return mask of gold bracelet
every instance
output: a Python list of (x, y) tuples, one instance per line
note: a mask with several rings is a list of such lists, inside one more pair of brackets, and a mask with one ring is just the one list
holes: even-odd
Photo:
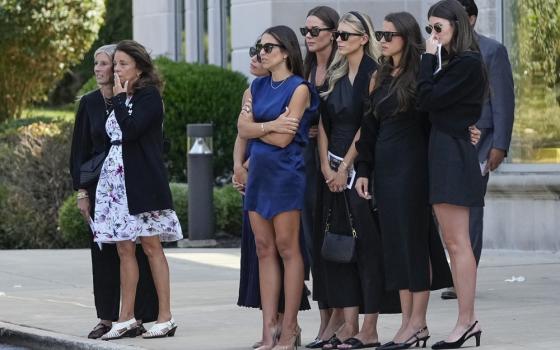
[(344, 167), (343, 171), (344, 170), (348, 170), (349, 167), (347, 163), (343, 160), (342, 159), (341, 163)]
[(265, 127), (264, 128), (264, 123), (261, 123), (261, 129), (264, 134), (266, 134)]
[(82, 199), (87, 198), (89, 197), (87, 193), (88, 192), (80, 192), (82, 191), (78, 192), (77, 197), (78, 200)]

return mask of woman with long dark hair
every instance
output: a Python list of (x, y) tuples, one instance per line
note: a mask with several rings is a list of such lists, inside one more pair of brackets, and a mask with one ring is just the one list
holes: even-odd
[[(105, 131), (105, 124), (113, 108), (111, 98), (113, 94), (113, 57), (116, 45), (103, 45), (94, 52), (94, 74), (99, 88), (81, 97), (74, 126), (70, 159), (70, 172), (72, 177), (74, 189), (78, 191), (77, 205), (85, 220), (89, 222), (94, 214), (97, 179), (88, 183), (81, 183), (80, 178), (80, 168), (84, 163), (100, 154), (106, 153), (110, 146), (110, 140)], [(89, 334), (87, 338), (98, 339), (111, 329), (112, 322), (117, 321), (119, 315), (120, 295), (120, 285), (119, 258), (115, 244), (103, 244), (99, 245), (93, 241), (93, 234), (90, 243), (92, 264), (93, 288), (96, 312), (100, 321)], [(136, 256), (139, 268), (139, 280), (136, 290), (137, 297), (135, 301), (134, 314), (139, 324), (134, 335), (139, 335), (145, 332), (142, 322), (152, 322), (157, 319), (158, 307), (157, 295), (147, 258), (142, 248), (139, 244), (136, 248)]]
[[(240, 275), (239, 290), (237, 305), (245, 307), (256, 308), (261, 308), (258, 260), (255, 243), (255, 238), (251, 227), (247, 210), (243, 210)], [(248, 169), (250, 161), (250, 140), (244, 139), (238, 135), (235, 142), (233, 155), (234, 165), (234, 173), (232, 179), (233, 185), (244, 197), (248, 174)], [(252, 48), (249, 49), (250, 63), (250, 73), (256, 77), (262, 77), (267, 76), (271, 73), (263, 68), (257, 48), (260, 44), (260, 37)], [(282, 116), (266, 124), (268, 128), (279, 133), (290, 133), (297, 129), (296, 124), (291, 121), (287, 116)], [(306, 293), (302, 293), (300, 307), (300, 311), (309, 310), (310, 306)], [(280, 322), (284, 312), (284, 299), (282, 294), (278, 306), (278, 322)], [(250, 87), (244, 93), (242, 101), (242, 109), (250, 97)], [(300, 236), (300, 242), (302, 253), (304, 255), (305, 243), (301, 234)], [(253, 344), (253, 348), (257, 348), (262, 347), (263, 343), (262, 339)], [(263, 337), (265, 328), (263, 326)], [(240, 114), (239, 118), (244, 117)]]
[[(317, 141), (319, 114), (318, 112), (311, 122), (309, 141), (304, 151), (306, 171), (306, 200), (304, 209), (302, 213), (302, 226), (311, 258), (311, 262), (313, 278), (313, 297), (318, 303), (321, 320), (317, 336), (312, 342), (306, 345), (307, 348), (321, 348), (340, 326), (343, 322), (342, 313), (329, 308), (326, 293), (320, 257), (313, 258), (314, 252), (319, 251), (322, 244), (322, 235), (316, 235), (315, 225), (321, 225), (317, 220), (320, 215), (316, 215), (316, 203), (321, 201), (318, 180), (320, 173), (317, 150)], [(305, 78), (320, 92), (327, 90), (326, 72), (337, 51), (337, 42), (334, 37), (333, 33), (338, 25), (339, 15), (333, 8), (326, 6), (317, 6), (308, 11), (304, 27), (300, 27), (300, 33), (305, 37), (306, 52), (304, 60), (304, 66)]]
[[(299, 243), (301, 211), (304, 205), (305, 173), (303, 150), (307, 141), (310, 117), (317, 109), (318, 99), (312, 88), (303, 77), (303, 64), (297, 36), (288, 26), (276, 26), (268, 29), (261, 35), (260, 54), (263, 67), (271, 72), (270, 76), (258, 78), (251, 84), (251, 98), (244, 107), (245, 117), (238, 120), (238, 131), (240, 136), (252, 140), (247, 184), (245, 194), (244, 209), (248, 210), (252, 229), (254, 233), (259, 263), (259, 273), (264, 332), (262, 350), (273, 348), (277, 350), (291, 349), (300, 344), (301, 330), (297, 323), (297, 316), (303, 290), (304, 265)], [(270, 129), (268, 123), (278, 118), (283, 112), (293, 122), (294, 130), (288, 134), (279, 133)], [(282, 276), (279, 255), (284, 268), (283, 282), (285, 301), (285, 312), (281, 326), (277, 323), (278, 305)]]
[(113, 109), (108, 118), (105, 127), (111, 146), (102, 167), (96, 190), (94, 221), (95, 242), (116, 243), (120, 261), (120, 276), (122, 295), (121, 309), (118, 322), (101, 339), (108, 340), (136, 334), (137, 323), (133, 311), (138, 281), (138, 263), (135, 255), (136, 243), (140, 242), (148, 258), (158, 297), (159, 309), (156, 323), (142, 337), (147, 338), (173, 336), (177, 327), (170, 310), (170, 288), (168, 264), (160, 241), (175, 241), (182, 238), (182, 231), (173, 205), (163, 158), (163, 127), (164, 113), (161, 95), (162, 82), (146, 49), (140, 44), (131, 40), (125, 40), (118, 43), (113, 60), (114, 64)]
[[(485, 69), (477, 42), (466, 12), (462, 5), (456, 0), (444, 0), (432, 5), (429, 10), (427, 31), (430, 36), (426, 41), (426, 52), (422, 57), (419, 73), (418, 86), (418, 103), (421, 109), (427, 111), (432, 125), (429, 147), (429, 197), (441, 229), (442, 235), (450, 257), (454, 285), (457, 293), (459, 309), (458, 318), (454, 328), (445, 340), (434, 344), (432, 348), (437, 349), (460, 348), (468, 338), (475, 337), (477, 346), (480, 344), (481, 328), (475, 313), (474, 304), (476, 285), (476, 263), (471, 246), (469, 235), (469, 207), (480, 207), (484, 205), (485, 182), (482, 174), (483, 168), (479, 163), (476, 150), (469, 142), (469, 126), (475, 124), (480, 117), (487, 86)], [(441, 48), (441, 59), (438, 61), (438, 44)]]
[(383, 30), (374, 33), (383, 48), (371, 98), (371, 107), (364, 119), (357, 148), (359, 153), (357, 162), (358, 174), (356, 189), (362, 198), (369, 199), (369, 177), (373, 169), (374, 197), (377, 204), (382, 240), (385, 275), (385, 289), (399, 291), (402, 314), (402, 323), (392, 342), (385, 344), (381, 349), (406, 349), (422, 341), (424, 346), (429, 336), (426, 317), (430, 289), (440, 289), (451, 285), (451, 276), (441, 241), (434, 223), (428, 199), (428, 152), (429, 122), (426, 113), (418, 110), (416, 106), (416, 81), (424, 45), (419, 25), (409, 12), (390, 13), (384, 18)]

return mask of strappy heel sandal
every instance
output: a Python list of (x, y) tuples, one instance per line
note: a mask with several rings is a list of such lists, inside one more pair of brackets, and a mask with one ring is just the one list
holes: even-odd
[(118, 323), (114, 323), (111, 328), (110, 331), (105, 334), (100, 338), (103, 340), (110, 340), (119, 339), (125, 337), (137, 337), (137, 331), (138, 325), (136, 319), (132, 318), (130, 320)]
[(277, 345), (272, 348), (272, 350), (290, 350), (297, 349), (300, 345), (301, 347), (301, 329), (300, 327), (296, 325), (292, 336), (293, 342), (292, 341), (290, 345)]
[(420, 329), (404, 342), (402, 343), (395, 343), (392, 345), (382, 347), (383, 350), (391, 350), (408, 349), (412, 347), (419, 347), (422, 342), (422, 348), (425, 348), (427, 340), (430, 338), (430, 334), (422, 337), (418, 336), (423, 332), (428, 330), (426, 326)]
[(146, 332), (141, 336), (145, 339), (172, 337), (174, 336), (177, 328), (178, 327), (173, 318), (172, 317), (169, 321), (161, 323), (156, 323)]
[(440, 341), (436, 343), (432, 346), (432, 349), (456, 349), (461, 347), (470, 337), (475, 337), (476, 343), (476, 347), (480, 347), (480, 339), (482, 331), (481, 330), (475, 331), (477, 332), (470, 333), (478, 323), (476, 320), (465, 332), (457, 341), (453, 342)]

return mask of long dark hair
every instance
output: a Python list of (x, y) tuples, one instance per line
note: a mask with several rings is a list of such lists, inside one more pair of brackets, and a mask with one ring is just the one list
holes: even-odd
[(397, 32), (400, 33), (404, 42), (401, 59), (397, 67), (395, 66), (392, 57), (381, 56), (379, 59), (380, 66), (378, 71), (374, 89), (378, 88), (383, 81), (389, 77), (395, 68), (399, 68), (398, 74), (393, 80), (389, 89), (389, 93), (383, 99), (379, 101), (375, 107), (377, 109), (381, 102), (396, 93), (398, 104), (398, 108), (395, 113), (404, 111), (414, 105), (416, 93), (416, 78), (420, 64), (420, 57), (424, 49), (424, 42), (419, 25), (413, 16), (407, 12), (397, 12), (386, 15), (384, 20), (393, 24)]
[(430, 7), (428, 14), (428, 20), (431, 16), (447, 19), (450, 23), (454, 30), (450, 45), (449, 44), (450, 49), (448, 53), (450, 58), (465, 51), (471, 51), (480, 52), (479, 46), (476, 39), (473, 28), (471, 27), (467, 13), (464, 7), (456, 0), (441, 0)]
[[(333, 30), (336, 30), (340, 17), (337, 11), (330, 7), (326, 6), (318, 6), (313, 8), (308, 12), (306, 17), (314, 16), (318, 18), (329, 28), (333, 28)], [(313, 52), (309, 52), (306, 46), (306, 53), (304, 61), (304, 79), (309, 80), (312, 68), (317, 64), (317, 55)], [(331, 52), (328, 59), (327, 64), (327, 68), (333, 60), (337, 50), (337, 40), (331, 40)], [(316, 82), (312, 82), (313, 84)]]
[(141, 72), (139, 77), (134, 84), (134, 91), (150, 86), (156, 87), (161, 93), (163, 89), (163, 82), (158, 73), (149, 54), (143, 45), (133, 40), (123, 40), (117, 44), (115, 51), (121, 51), (132, 57), (137, 67)]
[(262, 34), (268, 34), (272, 36), (283, 46), (282, 50), (285, 51), (288, 55), (286, 62), (288, 69), (295, 75), (302, 77), (304, 76), (303, 64), (301, 52), (297, 37), (294, 31), (290, 28), (283, 25), (267, 28)]

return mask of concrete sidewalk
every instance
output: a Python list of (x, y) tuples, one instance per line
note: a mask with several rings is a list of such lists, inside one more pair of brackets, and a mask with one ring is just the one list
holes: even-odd
[[(119, 340), (110, 343), (148, 349), (248, 349), (260, 336), (260, 314), (258, 310), (236, 307), (239, 272), (239, 249), (167, 249), (166, 253), (169, 259), (172, 282), (172, 311), (179, 326), (176, 336), (172, 338), (145, 340), (139, 338)], [(538, 252), (484, 251), (479, 272), (477, 302), (478, 317), (483, 328), (482, 349), (560, 349), (560, 253)], [(69, 336), (85, 337), (96, 322), (93, 301), (89, 250), (24, 250), (20, 251), (0, 251), (0, 321), (46, 330)], [(430, 301), (428, 323), (432, 336), (428, 344), (441, 340), (454, 325), (457, 306), (455, 301), (444, 301), (439, 298), (439, 292), (433, 292)], [(315, 303), (312, 311), (300, 313), (304, 344), (315, 337), (319, 321)], [(389, 341), (400, 324), (400, 315), (381, 315), (378, 326), (381, 342)], [(523, 282), (507, 282), (513, 276), (526, 278)]]

